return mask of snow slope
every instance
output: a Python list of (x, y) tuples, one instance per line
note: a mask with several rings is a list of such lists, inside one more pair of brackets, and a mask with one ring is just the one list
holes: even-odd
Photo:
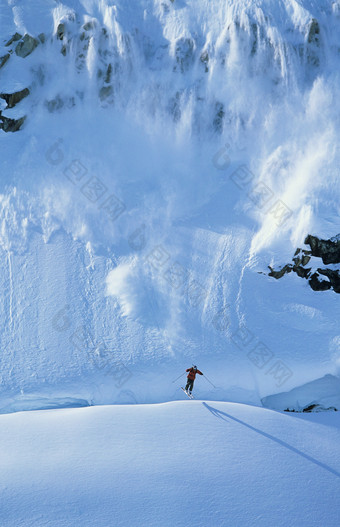
[[(290, 275), (277, 282), (264, 274), (268, 266), (286, 263), (309, 232), (327, 238), (339, 233), (339, 207), (339, 2), (302, 0), (214, 1), (175, 0), (111, 1), (0, 1), (0, 19), (2, 31), (0, 57), (9, 50), (5, 45), (15, 31), (37, 37), (43, 31), (46, 39), (25, 59), (14, 53), (0, 71), (0, 92), (30, 88), (31, 93), (14, 108), (3, 111), (9, 117), (28, 116), (20, 132), (1, 134), (0, 185), (0, 308), (1, 362), (0, 411), (5, 412), (43, 407), (120, 402), (157, 402), (178, 399), (178, 384), (171, 382), (194, 361), (216, 386), (199, 379), (196, 388), (201, 397), (261, 404), (261, 398), (291, 389), (329, 374), (339, 376), (339, 298), (332, 290), (316, 294), (305, 281)], [(253, 184), (268, 189), (270, 201), (258, 207)], [(271, 210), (280, 199), (289, 215), (281, 225)], [(63, 40), (56, 38), (59, 24), (66, 24)], [(237, 171), (242, 167), (250, 181), (248, 185)], [(258, 363), (257, 352), (264, 351), (266, 360)]]
[(195, 401), (151, 405), (112, 406), (19, 413), (0, 416), (0, 447), (2, 454), (0, 476), (0, 522), (3, 527), (59, 526), (165, 527), (181, 527), (186, 525), (224, 527), (337, 527), (340, 521), (339, 502), (340, 480), (340, 417), (338, 413), (296, 416), (238, 404)]

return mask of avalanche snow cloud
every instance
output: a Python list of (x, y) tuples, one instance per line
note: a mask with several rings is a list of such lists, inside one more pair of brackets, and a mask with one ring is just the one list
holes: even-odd
[(57, 1), (0, 0), (0, 100), (0, 171), (1, 411), (118, 402), (160, 402), (182, 396), (174, 379), (194, 361), (213, 383), (214, 387), (203, 378), (195, 384), (200, 397), (256, 403), (269, 395), (290, 390), (325, 376), (338, 376), (340, 367), (339, 296), (332, 290), (317, 292), (292, 273), (277, 281), (268, 275), (268, 266), (277, 267), (288, 261), (309, 234), (328, 240), (339, 233), (339, 129), (340, 1), (221, 0)]

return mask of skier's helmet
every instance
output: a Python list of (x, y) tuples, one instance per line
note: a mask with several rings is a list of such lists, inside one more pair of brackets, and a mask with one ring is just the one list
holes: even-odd
[(197, 370), (197, 366), (195, 365), (193, 365), (193, 369), (196, 370)]

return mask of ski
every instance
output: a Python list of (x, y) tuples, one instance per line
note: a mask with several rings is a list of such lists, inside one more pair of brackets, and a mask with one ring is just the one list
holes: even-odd
[(181, 388), (186, 394), (190, 399), (194, 399), (194, 397), (191, 393), (191, 395), (184, 389), (186, 388), (181, 387)]

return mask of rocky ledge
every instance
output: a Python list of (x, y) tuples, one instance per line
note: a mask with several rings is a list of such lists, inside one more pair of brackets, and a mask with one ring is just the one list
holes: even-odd
[(21, 100), (29, 95), (30, 91), (28, 88), (23, 88), (25, 89), (16, 92), (10, 93), (0, 93), (0, 98), (6, 101), (7, 105), (5, 109), (10, 108), (12, 108), (21, 101)]
[[(340, 263), (340, 234), (330, 239), (325, 240), (309, 234), (304, 241), (305, 244), (310, 246), (310, 251), (302, 248), (297, 248), (291, 263), (284, 265), (281, 269), (275, 270), (269, 266), (270, 271), (267, 275), (279, 279), (289, 273), (294, 272), (300, 277), (308, 280), (310, 287), (315, 291), (319, 291), (332, 290), (337, 293), (340, 293), (340, 275), (339, 270), (317, 267), (316, 270), (311, 267), (306, 267), (310, 262), (312, 256), (320, 258), (325, 265)], [(326, 280), (322, 278), (326, 276)]]
[[(18, 119), (14, 119), (9, 117), (2, 114), (2, 111), (0, 111), (0, 130), (3, 130), (5, 132), (14, 132), (20, 130), (26, 118), (25, 115)], [(27, 87), (19, 91), (11, 93), (0, 93), (0, 99), (3, 99), (7, 105), (4, 110), (13, 108), (23, 99), (29, 95), (30, 91)]]
[(3, 116), (0, 111), (0, 130), (2, 130), (5, 132), (15, 132), (19, 130), (22, 126), (26, 118), (26, 116), (24, 116), (18, 119), (12, 119), (8, 117), (4, 116)]

